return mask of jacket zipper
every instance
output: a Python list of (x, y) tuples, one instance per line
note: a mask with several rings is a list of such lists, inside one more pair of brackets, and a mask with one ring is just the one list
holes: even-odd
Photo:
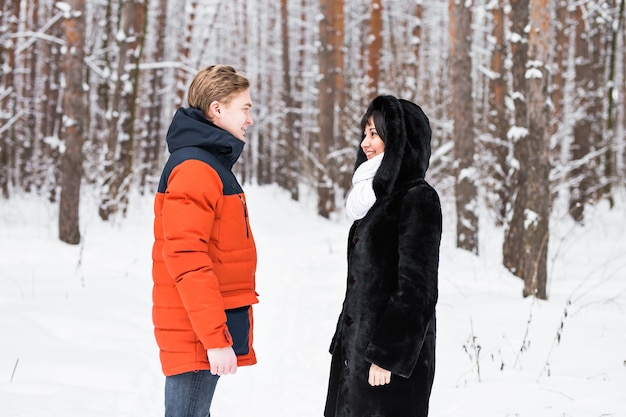
[(248, 239), (250, 235), (249, 230), (249, 224), (248, 217), (247, 206), (246, 202), (242, 196), (240, 195), (238, 195), (238, 196), (242, 203), (243, 208), (244, 218), (246, 226), (246, 236)]

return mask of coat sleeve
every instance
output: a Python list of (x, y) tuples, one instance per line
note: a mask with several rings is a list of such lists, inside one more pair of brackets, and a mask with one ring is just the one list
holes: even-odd
[(221, 182), (218, 175), (209, 165), (197, 160), (187, 160), (176, 167), (170, 175), (164, 199), (162, 211), (164, 237), (163, 254), (164, 262), (174, 282), (194, 331), (206, 349), (225, 347), (233, 344), (226, 326), (226, 316), (219, 286), (219, 281), (213, 270), (213, 262), (209, 255), (208, 246), (217, 210), (223, 194)]
[(403, 377), (410, 377), (419, 357), (430, 324), (434, 317), (438, 294), (438, 276), (439, 254), (442, 226), (442, 218), (440, 202), (436, 191), (426, 183), (409, 190), (402, 201), (398, 226), (398, 252), (397, 287), (390, 297), (387, 305), (366, 348), (365, 357), (368, 361)]

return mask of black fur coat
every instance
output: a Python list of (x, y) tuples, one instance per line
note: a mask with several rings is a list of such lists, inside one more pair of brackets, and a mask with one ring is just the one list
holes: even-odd
[[(428, 404), (434, 376), (436, 327), (435, 308), (438, 296), (438, 266), (442, 223), (440, 202), (437, 193), (424, 179), (429, 162), (431, 132), (428, 119), (419, 106), (392, 96), (380, 96), (369, 105), (383, 113), (386, 125), (384, 158), (372, 182), (377, 200), (366, 216), (351, 226), (348, 242), (348, 272), (346, 293), (343, 307), (331, 345), (332, 361), (325, 412), (325, 417), (425, 417), (428, 413)], [(368, 385), (368, 375), (371, 362), (392, 372), (390, 384), (376, 387)], [(360, 150), (356, 166), (366, 159)]]

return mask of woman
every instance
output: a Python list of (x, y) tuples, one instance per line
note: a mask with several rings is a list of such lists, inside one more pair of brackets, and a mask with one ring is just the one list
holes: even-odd
[(428, 415), (428, 406), (435, 368), (435, 307), (438, 295), (438, 267), (442, 220), (440, 203), (437, 193), (424, 179), (429, 162), (431, 132), (428, 119), (417, 104), (390, 96), (378, 96), (369, 106), (362, 120), (363, 138), (358, 154), (353, 181), (354, 186), (347, 199), (347, 213), (354, 221), (349, 233), (348, 246), (348, 272), (346, 294), (330, 350), (332, 357), (327, 399), (324, 416), (329, 417), (423, 417)]

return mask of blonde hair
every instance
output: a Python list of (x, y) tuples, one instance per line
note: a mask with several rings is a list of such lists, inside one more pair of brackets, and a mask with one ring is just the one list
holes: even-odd
[(197, 74), (191, 84), (188, 91), (188, 105), (202, 111), (207, 116), (210, 104), (214, 101), (218, 101), (227, 104), (233, 96), (250, 88), (250, 80), (242, 73), (237, 72), (232, 66), (224, 65), (212, 65), (201, 69)]

